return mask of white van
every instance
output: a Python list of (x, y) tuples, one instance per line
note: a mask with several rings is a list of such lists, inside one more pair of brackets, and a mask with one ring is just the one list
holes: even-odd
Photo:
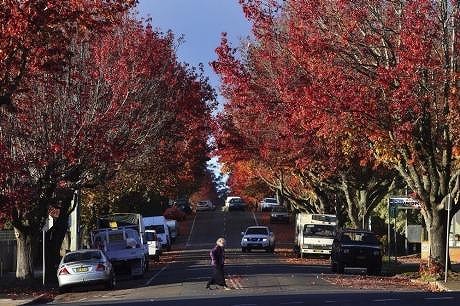
[(156, 233), (161, 243), (162, 249), (165, 250), (170, 251), (171, 249), (171, 238), (168, 226), (166, 220), (164, 216), (154, 216), (152, 217), (145, 217), (143, 218), (145, 230), (154, 230)]

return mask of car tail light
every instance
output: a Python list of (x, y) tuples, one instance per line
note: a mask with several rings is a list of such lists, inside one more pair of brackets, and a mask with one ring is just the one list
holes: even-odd
[(66, 275), (70, 274), (68, 270), (67, 271), (66, 267), (64, 267), (59, 271), (59, 275)]
[(98, 265), (97, 263), (96, 270), (97, 271), (104, 271), (105, 269), (105, 265), (100, 263)]

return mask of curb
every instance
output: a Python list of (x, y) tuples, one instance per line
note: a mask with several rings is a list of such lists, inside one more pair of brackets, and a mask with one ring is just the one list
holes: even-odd
[(20, 305), (31, 305), (44, 304), (53, 301), (53, 298), (48, 295), (49, 294), (44, 293), (32, 299), (26, 301), (26, 302), (19, 304)]
[(412, 283), (424, 285), (427, 285), (442, 292), (449, 292), (454, 291), (447, 286), (446, 286), (444, 282), (440, 281), (424, 281), (417, 279), (410, 279), (411, 284)]

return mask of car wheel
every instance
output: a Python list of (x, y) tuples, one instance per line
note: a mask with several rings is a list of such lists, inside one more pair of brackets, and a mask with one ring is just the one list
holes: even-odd
[(338, 272), (337, 271), (337, 264), (333, 261), (331, 261), (331, 271), (334, 273)]
[(275, 246), (274, 246), (270, 248), (270, 253), (274, 253), (275, 251)]
[(250, 248), (247, 248), (247, 251), (248, 253), (252, 251), (251, 250)]
[(159, 262), (160, 258), (160, 256), (159, 255), (155, 255), (153, 258), (153, 259), (155, 262)]
[(145, 263), (145, 270), (143, 271), (148, 272), (149, 270), (149, 260), (150, 259), (146, 258)]
[(60, 294), (66, 293), (68, 292), (70, 288), (68, 287), (62, 286), (64, 287), (59, 287), (58, 291), (59, 291)]
[(378, 267), (367, 267), (367, 274), (370, 275), (375, 275), (377, 276), (381, 274), (381, 266), (376, 266)]
[(247, 252), (247, 248), (243, 247), (242, 246), (242, 251), (243, 253)]
[(337, 268), (337, 273), (342, 274), (344, 273), (345, 268), (345, 264), (341, 262), (337, 262), (336, 266)]
[(106, 284), (106, 289), (111, 290), (115, 288), (116, 284), (116, 278), (114, 274), (112, 274), (111, 278), (109, 280)]
[(167, 251), (171, 251), (171, 244), (168, 244), (167, 247)]

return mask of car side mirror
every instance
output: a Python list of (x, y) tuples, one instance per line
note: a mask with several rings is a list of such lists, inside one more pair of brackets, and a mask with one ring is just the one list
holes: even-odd
[(241, 236), (244, 236), (246, 234), (243, 232), (241, 232)]

